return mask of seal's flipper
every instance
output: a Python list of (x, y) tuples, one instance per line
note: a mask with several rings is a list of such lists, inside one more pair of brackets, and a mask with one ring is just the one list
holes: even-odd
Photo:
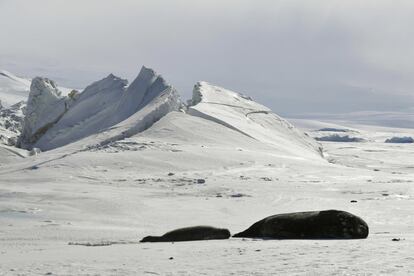
[(140, 243), (151, 242), (160, 242), (162, 241), (162, 237), (154, 236), (146, 236), (148, 237), (144, 237), (140, 242)]

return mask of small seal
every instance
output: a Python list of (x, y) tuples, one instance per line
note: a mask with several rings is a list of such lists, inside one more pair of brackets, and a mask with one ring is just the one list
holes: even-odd
[(146, 242), (176, 242), (185, 241), (206, 240), (225, 239), (229, 239), (231, 235), (229, 229), (222, 229), (209, 226), (196, 226), (192, 227), (181, 228), (171, 231), (167, 233), (162, 236), (148, 236), (144, 238), (140, 241), (141, 243)]
[(232, 237), (252, 238), (275, 239), (363, 239), (368, 237), (369, 231), (368, 225), (360, 218), (348, 212), (336, 210), (326, 210), (322, 211), (300, 212), (294, 213), (280, 214), (267, 217), (255, 223), (245, 231), (236, 234)]

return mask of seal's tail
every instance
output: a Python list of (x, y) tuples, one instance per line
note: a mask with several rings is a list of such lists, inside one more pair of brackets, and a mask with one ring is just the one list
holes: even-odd
[(241, 237), (245, 237), (244, 232), (239, 232), (241, 233), (237, 233), (232, 236), (233, 237), (237, 237), (235, 238)]
[(257, 222), (244, 231), (233, 235), (233, 237), (240, 238), (252, 238), (261, 237), (261, 229), (263, 222), (264, 221), (260, 221), (258, 222)]
[(161, 241), (161, 237), (155, 236), (146, 236), (148, 237), (144, 237), (140, 242), (140, 243), (151, 242), (159, 242)]

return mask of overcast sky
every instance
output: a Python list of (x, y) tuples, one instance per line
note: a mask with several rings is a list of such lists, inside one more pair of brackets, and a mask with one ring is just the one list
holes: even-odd
[(80, 88), (111, 73), (133, 80), (143, 63), (159, 72), (187, 98), (191, 95), (192, 87), (196, 81), (203, 80), (249, 95), (282, 115), (289, 115), (313, 112), (345, 112), (361, 110), (404, 110), (414, 107), (414, 1), (410, 0), (301, 0), (245, 0), (147, 0), (0, 0), (0, 68), (21, 75), (31, 76), (39, 75), (53, 78), (61, 85)]

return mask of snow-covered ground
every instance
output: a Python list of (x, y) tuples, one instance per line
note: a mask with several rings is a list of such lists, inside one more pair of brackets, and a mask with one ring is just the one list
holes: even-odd
[(17, 103), (21, 101), (26, 101), (28, 97), (31, 80), (23, 78), (18, 77), (6, 71), (2, 70), (0, 73), (0, 101), (3, 106), (7, 107)]
[[(324, 157), (319, 153), (319, 144), (268, 109), (239, 94), (205, 83), (196, 84), (192, 105), (187, 113), (172, 111), (142, 131), (141, 122), (152, 119), (145, 114), (158, 114), (159, 107), (172, 105), (166, 93), (121, 123), (65, 146), (31, 156), (25, 150), (0, 145), (0, 275), (298, 275), (403, 275), (414, 274), (414, 148), (412, 144), (384, 144), (385, 139), (394, 136), (414, 136), (414, 129), (400, 129), (354, 124), (325, 123), (313, 120), (291, 120), (314, 137), (321, 128), (350, 129), (353, 136), (364, 138), (366, 142), (356, 143), (322, 142)], [(227, 228), (234, 234), (267, 216), (278, 213), (339, 208), (362, 217), (370, 227), (370, 236), (365, 240), (257, 240), (247, 239), (151, 244), (138, 244), (141, 238), (148, 235), (159, 235), (176, 228), (197, 225), (208, 225)]]
[[(22, 101), (26, 101), (28, 97), (31, 83), (31, 79), (19, 77), (9, 72), (4, 70), (0, 70), (0, 102), (4, 107), (8, 107)], [(63, 95), (69, 94), (72, 89), (63, 87), (59, 87)]]
[(314, 113), (304, 114), (296, 116), (295, 118), (301, 119), (311, 119), (317, 121), (322, 121), (326, 123), (332, 122), (335, 123), (347, 124), (351, 123), (361, 125), (367, 125), (384, 126), (394, 128), (398, 127), (401, 128), (414, 128), (414, 109), (412, 108), (408, 110), (396, 111), (365, 111), (346, 113), (333, 114), (325, 113), (319, 113), (321, 114)]

